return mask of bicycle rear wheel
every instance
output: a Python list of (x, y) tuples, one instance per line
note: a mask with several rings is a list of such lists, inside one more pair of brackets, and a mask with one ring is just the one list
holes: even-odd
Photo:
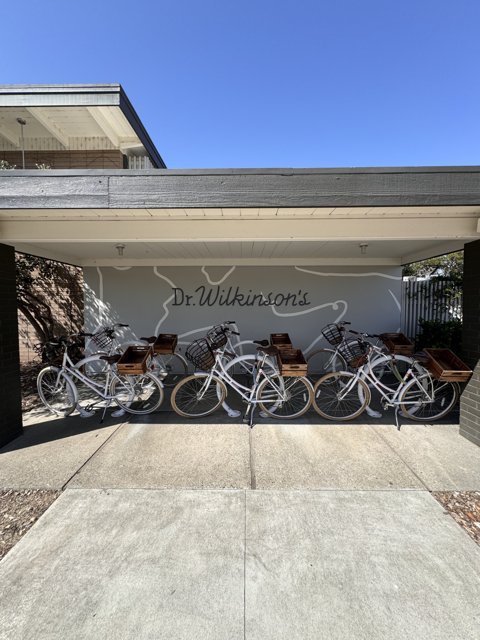
[(310, 383), (303, 377), (284, 377), (276, 374), (264, 379), (259, 386), (257, 393), (260, 408), (269, 416), (279, 419), (292, 419), (303, 415), (310, 407), (312, 400), (312, 388)]
[(171, 353), (169, 354), (156, 354), (153, 359), (153, 364), (155, 368), (154, 373), (160, 377), (165, 374), (167, 375), (162, 380), (164, 387), (173, 387), (188, 374), (188, 364), (185, 358), (181, 355), (177, 353)]
[(345, 360), (336, 350), (330, 349), (319, 349), (310, 354), (307, 360), (307, 375), (313, 385), (322, 377), (330, 373), (338, 371), (347, 371), (348, 367)]
[(78, 395), (76, 387), (73, 382), (56, 367), (50, 366), (41, 370), (37, 378), (37, 387), (40, 398), (45, 406), (52, 412), (60, 416), (65, 417), (71, 414), (77, 405)]
[(110, 387), (110, 393), (114, 398), (115, 402), (123, 409), (128, 412), (134, 414), (147, 414), (156, 410), (162, 403), (164, 396), (162, 384), (152, 373), (146, 373), (141, 375), (115, 376)]
[(184, 417), (195, 418), (206, 416), (214, 412), (224, 401), (227, 391), (224, 383), (220, 380), (212, 378), (209, 374), (202, 374), (198, 375), (192, 375), (180, 381), (175, 387), (172, 393), (171, 400), (172, 407), (176, 413)]
[(336, 372), (327, 375), (317, 381), (314, 388), (313, 401), (314, 409), (323, 417), (330, 420), (339, 421), (346, 421), (351, 420), (359, 416), (370, 403), (371, 396), (369, 388), (365, 382), (352, 373), (346, 372)]
[(428, 373), (424, 375), (413, 379), (404, 387), (399, 397), (400, 407), (404, 416), (415, 421), (426, 422), (438, 420), (448, 414), (455, 406), (459, 397), (459, 388), (456, 383), (444, 382), (432, 378)]

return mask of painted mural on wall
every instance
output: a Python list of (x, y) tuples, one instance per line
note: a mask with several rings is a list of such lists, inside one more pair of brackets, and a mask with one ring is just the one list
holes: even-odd
[(87, 330), (94, 330), (102, 325), (120, 322), (128, 323), (132, 329), (126, 330), (123, 337), (128, 340), (163, 332), (179, 334), (179, 342), (184, 345), (201, 336), (214, 324), (227, 320), (235, 320), (243, 339), (264, 339), (272, 332), (289, 332), (293, 344), (307, 353), (324, 342), (321, 330), (328, 323), (346, 320), (352, 322), (352, 328), (373, 333), (399, 330), (401, 273), (399, 268), (383, 267), (378, 271), (361, 267), (341, 268), (279, 266), (275, 267), (90, 267), (84, 269), (86, 287), (85, 308)]

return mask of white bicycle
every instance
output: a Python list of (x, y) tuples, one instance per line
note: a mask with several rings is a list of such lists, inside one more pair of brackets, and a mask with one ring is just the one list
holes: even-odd
[[(121, 356), (117, 354), (109, 356), (90, 356), (75, 364), (69, 356), (68, 349), (82, 345), (79, 334), (47, 343), (50, 347), (63, 351), (61, 366), (47, 366), (40, 371), (37, 378), (37, 389), (43, 404), (54, 414), (65, 417), (77, 409), (84, 415), (90, 415), (97, 403), (105, 402), (102, 420), (108, 407), (114, 402), (124, 411), (134, 414), (146, 414), (155, 411), (161, 404), (164, 397), (163, 384), (151, 371), (138, 375), (119, 375), (114, 366)], [(95, 363), (100, 359), (106, 366), (105, 376), (91, 378), (82, 371), (82, 366)], [(75, 382), (83, 383), (98, 399), (94, 402), (88, 399), (88, 406), (80, 407), (80, 394)]]
[(247, 405), (243, 420), (253, 426), (254, 408), (258, 405), (264, 415), (279, 419), (289, 419), (298, 417), (304, 414), (310, 406), (312, 397), (312, 385), (306, 378), (300, 377), (283, 378), (277, 370), (272, 370), (272, 365), (266, 359), (275, 357), (277, 353), (276, 347), (259, 345), (250, 386), (244, 385), (230, 375), (225, 366), (223, 345), (215, 345), (205, 339), (193, 341), (186, 351), (186, 356), (199, 371), (179, 382), (172, 392), (171, 402), (174, 410), (183, 417), (197, 418), (209, 415), (222, 405), (227, 394), (227, 387), (237, 392)]
[[(128, 328), (128, 324), (119, 323), (109, 326), (104, 326), (94, 333), (82, 333), (87, 339), (87, 350), (92, 351), (92, 355), (102, 356), (123, 353), (128, 346), (143, 346), (155, 342), (157, 336), (147, 337), (142, 337), (138, 340), (121, 342), (117, 334), (119, 329)], [(162, 378), (164, 387), (173, 387), (179, 380), (188, 374), (188, 363), (184, 356), (176, 350), (172, 353), (155, 353), (152, 362), (154, 367), (153, 372)], [(86, 373), (90, 375), (104, 373), (106, 369), (105, 365), (100, 362), (79, 362), (78, 365), (86, 367)]]

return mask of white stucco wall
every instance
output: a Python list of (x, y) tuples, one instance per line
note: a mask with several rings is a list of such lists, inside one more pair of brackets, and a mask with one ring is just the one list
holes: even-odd
[(352, 321), (352, 328), (373, 333), (400, 330), (400, 304), (401, 270), (395, 267), (274, 267), (90, 267), (84, 269), (85, 285), (85, 313), (87, 330), (93, 330), (104, 324), (119, 322), (129, 323), (131, 329), (124, 332), (125, 339), (167, 332), (179, 334), (179, 342), (185, 344), (204, 335), (208, 328), (225, 320), (236, 320), (243, 339), (266, 339), (271, 332), (288, 331), (294, 345), (308, 353), (313, 347), (322, 343), (321, 329), (328, 323), (344, 320)]

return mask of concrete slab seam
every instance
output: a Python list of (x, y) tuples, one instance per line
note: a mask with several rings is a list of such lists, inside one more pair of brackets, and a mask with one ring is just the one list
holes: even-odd
[(131, 416), (129, 416), (129, 419), (123, 422), (119, 425), (117, 427), (108, 437), (83, 463), (72, 475), (64, 484), (61, 489), (62, 492), (67, 488), (68, 484), (72, 481), (74, 477), (78, 475), (81, 471), (97, 454), (123, 426), (129, 423)]
[(431, 490), (412, 468), (408, 463), (393, 447), (388, 441), (388, 440), (384, 438), (382, 434), (381, 434), (375, 429), (375, 425), (369, 425), (377, 437), (385, 443), (389, 448), (404, 464), (407, 468), (412, 474), (420, 483), (424, 487), (426, 491), (430, 492)]
[(252, 439), (252, 435), (253, 429), (249, 427), (249, 452), (250, 474), (250, 487), (252, 490), (256, 490), (256, 475), (255, 464), (254, 449)]

